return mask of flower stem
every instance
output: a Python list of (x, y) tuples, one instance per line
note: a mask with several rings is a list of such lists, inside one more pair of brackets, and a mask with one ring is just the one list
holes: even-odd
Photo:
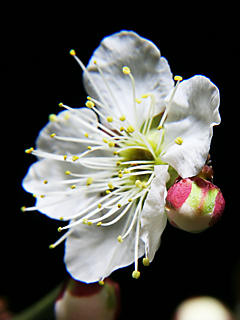
[(12, 318), (12, 320), (53, 320), (55, 319), (54, 308), (54, 304), (57, 298), (62, 287), (62, 283), (45, 296), (42, 299)]

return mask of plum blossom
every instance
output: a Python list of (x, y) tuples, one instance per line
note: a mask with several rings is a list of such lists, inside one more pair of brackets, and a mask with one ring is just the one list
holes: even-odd
[(57, 115), (51, 114), (48, 123), (42, 130), (37, 139), (35, 148), (30, 148), (25, 151), (34, 155), (39, 159), (30, 168), (23, 182), (23, 187), (37, 199), (34, 207), (23, 207), (24, 211), (37, 210), (51, 218), (67, 222), (60, 230), (64, 235), (51, 246), (52, 249), (65, 240), (65, 262), (68, 271), (74, 279), (88, 283), (99, 281), (103, 282), (114, 270), (134, 264), (133, 278), (139, 278), (140, 274), (138, 263), (139, 258), (143, 256), (143, 265), (149, 265), (160, 245), (161, 235), (166, 225), (165, 202), (167, 190), (178, 176), (185, 178), (197, 175), (205, 164), (209, 151), (214, 125), (220, 124), (219, 105), (219, 90), (208, 78), (200, 75), (184, 80), (179, 76), (173, 77), (166, 59), (162, 57), (158, 48), (150, 41), (133, 32), (123, 31), (104, 38), (85, 67), (73, 49), (70, 53), (83, 70), (83, 80), (88, 95), (84, 107), (72, 108), (62, 103), (58, 104), (65, 109)]

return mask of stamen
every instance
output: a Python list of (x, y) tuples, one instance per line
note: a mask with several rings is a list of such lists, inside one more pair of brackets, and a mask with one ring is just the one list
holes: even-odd
[[(132, 203), (129, 203), (124, 209), (116, 218), (111, 221), (106, 223), (104, 223), (100, 224), (104, 227), (105, 226), (109, 226), (115, 224), (117, 222), (128, 212), (132, 205)], [(121, 236), (117, 237), (121, 239), (121, 243), (123, 241)], [(120, 243), (119, 239), (118, 240)]]
[(75, 50), (73, 49), (72, 49), (69, 51), (70, 55), (75, 56), (76, 54)]
[(118, 119), (121, 121), (125, 121), (126, 120), (126, 116), (124, 115), (123, 115)]
[(56, 133), (52, 133), (50, 136), (50, 137), (60, 141), (70, 142), (79, 143), (92, 144), (103, 145), (101, 141), (97, 140), (89, 139), (84, 139), (72, 137), (68, 137), (60, 136), (56, 135)]
[(104, 281), (103, 280), (99, 280), (99, 282), (98, 282), (100, 286), (104, 286)]
[(132, 274), (132, 277), (135, 279), (139, 279), (140, 275), (140, 272), (138, 270), (134, 270)]
[(183, 143), (183, 139), (180, 137), (178, 137), (174, 140), (176, 144), (181, 145)]
[(131, 80), (133, 96), (133, 107), (136, 121), (135, 119), (135, 121), (136, 125), (138, 123), (137, 114), (138, 116), (136, 106), (136, 93), (135, 80), (132, 74), (131, 75), (131, 71), (129, 67), (128, 66), (124, 66), (122, 69), (122, 70), (124, 74), (129, 76)]
[(75, 229), (70, 229), (72, 230), (69, 230), (61, 237), (54, 243), (49, 245), (50, 250), (51, 249), (54, 249), (55, 248), (63, 242), (74, 230)]
[(145, 257), (144, 257), (142, 261), (144, 266), (149, 266), (150, 264), (149, 258)]
[(97, 61), (94, 61), (94, 65), (95, 64), (100, 75), (110, 95), (114, 103), (122, 113), (121, 108), (121, 106), (119, 105), (117, 100), (114, 95), (106, 78), (105, 78), (104, 74), (102, 70), (98, 64)]
[(163, 126), (163, 124), (166, 119), (168, 113), (171, 106), (171, 103), (173, 99), (177, 89), (180, 81), (182, 81), (182, 77), (180, 76), (176, 76), (175, 75), (174, 80), (177, 80), (177, 82), (173, 90), (172, 91), (170, 98), (167, 104), (163, 115), (161, 119), (158, 127), (162, 128)]
[(150, 97), (150, 106), (148, 110), (148, 113), (147, 118), (144, 124), (143, 130), (142, 131), (144, 135), (148, 134), (149, 131), (151, 127), (153, 119), (154, 112), (155, 106), (155, 96), (152, 94), (145, 94), (147, 95), (143, 95), (142, 98), (146, 98)]
[(70, 53), (75, 59), (90, 82), (93, 87), (93, 88), (96, 93), (99, 98), (100, 96), (101, 102), (102, 100), (104, 104), (107, 105), (107, 104), (102, 95), (101, 96), (101, 92), (98, 89), (98, 88), (95, 84), (94, 80), (92, 78), (90, 73), (86, 67), (85, 67), (83, 63), (76, 55), (75, 50), (71, 50)]
[(25, 150), (25, 153), (30, 154), (34, 151), (34, 148), (32, 147), (30, 148)]
[(177, 76), (177, 74), (174, 78), (175, 81), (182, 81), (184, 79), (180, 76)]
[(142, 203), (146, 193), (146, 190), (141, 197), (138, 204), (134, 214), (132, 218), (132, 220), (129, 226), (128, 227), (127, 231), (125, 233), (122, 237), (123, 240), (129, 235), (135, 223), (139, 213), (140, 210), (141, 212)]
[(57, 116), (54, 114), (50, 114), (49, 117), (49, 121), (52, 122), (56, 122), (57, 120)]
[(138, 270), (138, 257), (139, 245), (140, 229), (140, 216), (141, 210), (140, 208), (138, 215), (138, 217), (136, 229), (135, 246), (135, 260), (134, 265), (135, 263), (135, 269), (132, 275), (134, 277), (132, 278), (138, 279), (140, 276), (140, 272)]
[(93, 182), (93, 178), (92, 177), (88, 177), (86, 183), (87, 186), (90, 186)]

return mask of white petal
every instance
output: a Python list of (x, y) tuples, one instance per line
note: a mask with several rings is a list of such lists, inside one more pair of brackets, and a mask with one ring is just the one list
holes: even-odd
[[(51, 121), (42, 129), (36, 142), (37, 147), (42, 150), (48, 152), (59, 154), (78, 154), (85, 150), (86, 150), (86, 144), (81, 144), (74, 142), (69, 142), (59, 141), (49, 136), (54, 133), (58, 136), (73, 138), (85, 138), (84, 134), (87, 133), (91, 136), (97, 137), (95, 131), (93, 131), (97, 126), (97, 120), (96, 116), (94, 112), (86, 108), (80, 108), (72, 110), (63, 111), (58, 114), (55, 121)], [(94, 128), (92, 129), (88, 126), (90, 125)]]
[[(105, 227), (101, 227), (83, 225), (79, 225), (73, 233), (67, 238), (65, 252), (65, 262), (68, 270), (72, 277), (78, 280), (89, 283), (91, 282), (95, 282), (110, 275), (116, 269), (124, 267), (133, 263), (134, 259), (135, 230), (133, 231), (124, 239), (122, 243), (118, 242), (117, 237), (122, 234), (125, 226), (127, 217), (120, 220), (120, 221), (111, 226)], [(139, 247), (139, 257), (144, 254), (144, 245), (140, 240)], [(129, 214), (133, 214), (133, 212), (129, 212)]]
[[(89, 204), (93, 199), (89, 199), (84, 192), (70, 189), (71, 184), (67, 184), (62, 182), (72, 178), (64, 173), (67, 170), (71, 170), (74, 172), (80, 172), (78, 165), (46, 159), (37, 162), (32, 165), (23, 181), (23, 186), (25, 190), (34, 194), (37, 196), (36, 206), (39, 211), (54, 219), (58, 219), (76, 214), (82, 208)], [(48, 180), (45, 185), (44, 180)]]
[(165, 200), (167, 193), (166, 187), (166, 183), (169, 178), (168, 169), (168, 165), (159, 165), (154, 168), (155, 175), (156, 175), (151, 184), (151, 189), (145, 201), (143, 209), (141, 215), (141, 238), (144, 242), (148, 252), (148, 257), (151, 262), (160, 244), (160, 240), (162, 233), (165, 228), (167, 222), (167, 218), (165, 214)]
[[(141, 37), (133, 32), (122, 31), (105, 38), (103, 40), (94, 53), (88, 65), (88, 73), (84, 74), (85, 87), (90, 96), (96, 97), (109, 106), (114, 114), (118, 116), (125, 114), (130, 122), (130, 123), (135, 124), (136, 119), (133, 106), (133, 92), (130, 78), (122, 72), (123, 66), (128, 66), (135, 80), (136, 90), (136, 98), (140, 99), (143, 94), (154, 93), (157, 103), (155, 114), (159, 113), (162, 107), (163, 101), (173, 86), (172, 75), (168, 64), (165, 58), (161, 57), (160, 52), (156, 46), (148, 40)], [(141, 121), (140, 126), (147, 115), (148, 109), (144, 103), (137, 105), (137, 110), (138, 116)], [(96, 66), (95, 60), (100, 67), (104, 76), (104, 81)], [(112, 93), (110, 93), (105, 83), (106, 81)], [(88, 76), (90, 73), (90, 79)]]
[[(165, 125), (164, 152), (167, 152), (162, 156), (162, 160), (170, 164), (183, 178), (193, 176), (199, 173), (205, 162), (209, 152), (211, 140), (213, 132), (213, 126), (220, 123), (220, 117), (218, 109), (220, 101), (218, 89), (209, 79), (203, 76), (196, 76), (180, 83), (174, 96)], [(184, 142), (179, 145), (174, 142), (177, 137), (181, 137)]]

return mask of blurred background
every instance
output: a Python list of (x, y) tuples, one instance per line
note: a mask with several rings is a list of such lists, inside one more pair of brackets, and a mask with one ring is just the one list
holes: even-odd
[(239, 97), (239, 58), (238, 29), (233, 6), (229, 11), (207, 6), (199, 8), (186, 7), (185, 14), (180, 14), (176, 5), (174, 16), (171, 10), (149, 3), (146, 12), (144, 7), (138, 12), (132, 11), (122, 4), (116, 4), (116, 8), (103, 3), (104, 14), (96, 7), (91, 5), (78, 9), (73, 2), (69, 13), (62, 10), (61, 15), (57, 10), (49, 13), (49, 7), (13, 8), (5, 11), (9, 18), (1, 27), (1, 77), (4, 83), (1, 87), (1, 142), (2, 184), (1, 233), (0, 297), (6, 297), (12, 311), (16, 313), (38, 300), (61, 282), (67, 276), (63, 261), (64, 245), (50, 251), (48, 246), (58, 238), (58, 223), (36, 212), (22, 213), (20, 209), (22, 205), (30, 206), (34, 204), (34, 199), (22, 189), (21, 182), (29, 167), (35, 160), (33, 156), (26, 155), (24, 150), (33, 146), (39, 131), (48, 122), (48, 115), (59, 111), (58, 103), (63, 102), (73, 107), (80, 107), (85, 103), (86, 95), (81, 80), (81, 70), (69, 53), (70, 49), (74, 48), (81, 60), (86, 64), (103, 37), (123, 29), (132, 30), (153, 41), (160, 49), (163, 56), (167, 58), (174, 75), (180, 75), (185, 79), (200, 74), (207, 76), (218, 86), (221, 96), (221, 111), (222, 124), (214, 129), (211, 151), (212, 162), (215, 174), (214, 183), (221, 188), (226, 201), (226, 209), (221, 221), (210, 229), (200, 234), (190, 234), (176, 229), (169, 224), (163, 233), (161, 245), (152, 264), (147, 268), (141, 266), (141, 279), (135, 280), (131, 278), (132, 266), (112, 273), (112, 278), (120, 284), (122, 305), (121, 319), (127, 319), (134, 309), (134, 317), (158, 315), (155, 319), (170, 320), (177, 305), (185, 299), (193, 296), (210, 295), (220, 300), (232, 310), (236, 308), (240, 293), (240, 272), (238, 192), (239, 172), (238, 165)]

